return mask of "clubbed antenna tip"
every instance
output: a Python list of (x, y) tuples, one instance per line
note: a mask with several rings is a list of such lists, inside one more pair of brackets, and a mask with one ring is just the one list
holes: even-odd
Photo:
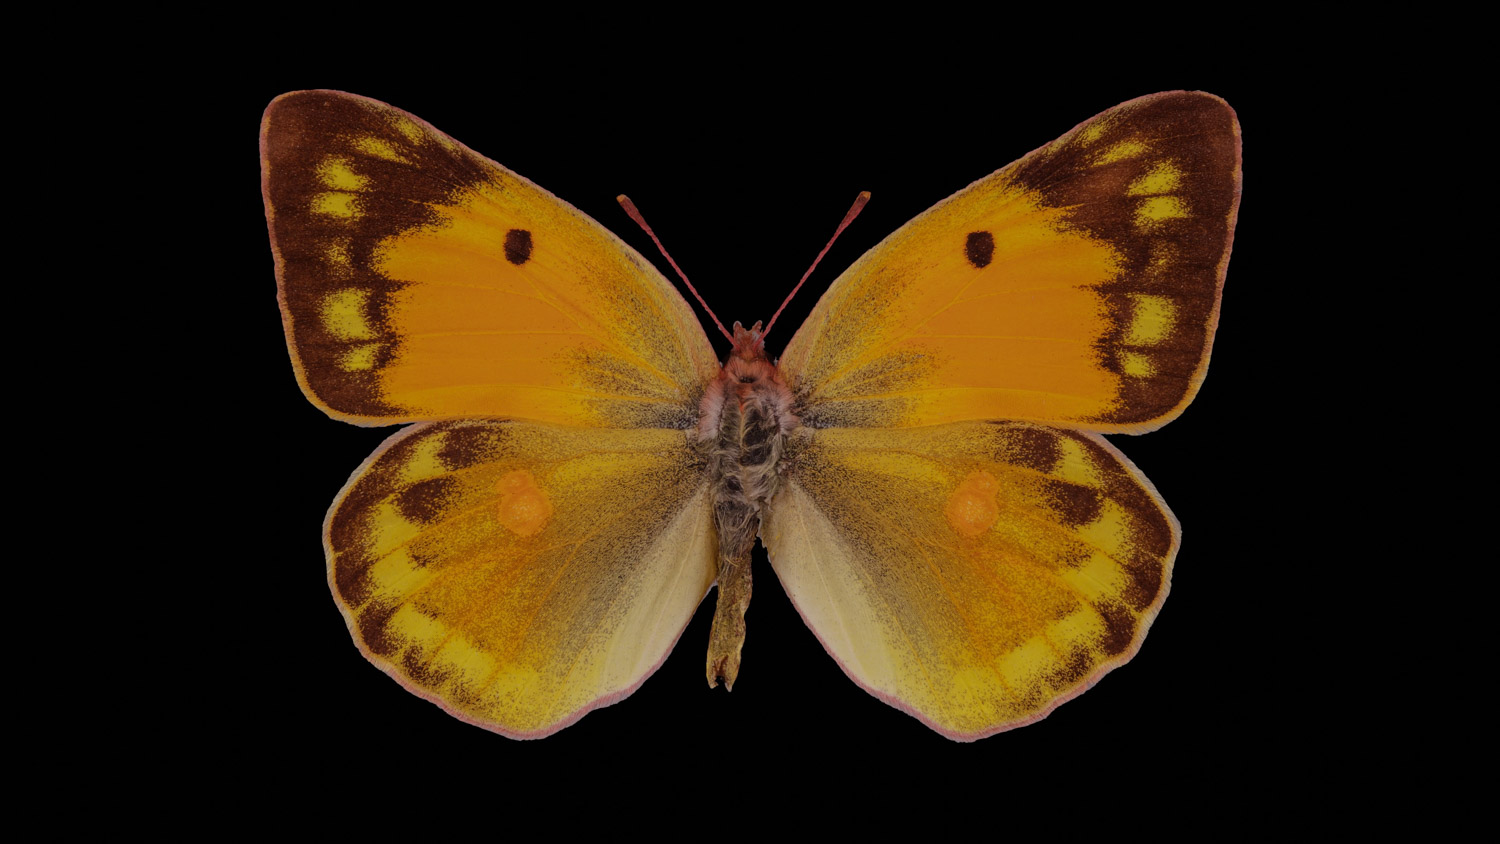
[(762, 340), (769, 334), (779, 316), (811, 274), (821, 260), (839, 236), (861, 211), (872, 195), (869, 191), (863, 191), (858, 196), (829, 241), (816, 257), (812, 264), (770, 320), (761, 336)]
[(734, 338), (714, 313), (661, 243), (632, 201), (625, 194), (617, 195), (617, 201), (625, 211), (651, 238), (666, 259), (723, 335), (733, 343)]

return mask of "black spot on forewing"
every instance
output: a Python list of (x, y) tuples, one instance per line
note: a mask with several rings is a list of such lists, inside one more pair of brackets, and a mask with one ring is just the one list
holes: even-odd
[(991, 263), (994, 250), (994, 237), (989, 231), (977, 231), (968, 234), (965, 247), (965, 254), (968, 261), (976, 268), (983, 268)]
[(521, 229), (512, 229), (507, 232), (504, 249), (506, 259), (511, 263), (518, 266), (527, 262), (530, 258), (533, 246), (531, 232)]

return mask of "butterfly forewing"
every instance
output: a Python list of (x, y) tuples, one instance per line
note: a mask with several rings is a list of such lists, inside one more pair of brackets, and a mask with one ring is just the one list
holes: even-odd
[(267, 108), (262, 131), (263, 182), (288, 340), (300, 381), (313, 401), (339, 419), (374, 424), (423, 419), (501, 414), (567, 424), (684, 428), (696, 423), (695, 401), (717, 366), (708, 340), (681, 296), (637, 253), (571, 206), (402, 111), (371, 100), (337, 92), (307, 91), (284, 95)]
[(833, 284), (789, 345), (780, 365), (808, 409), (803, 421), (814, 426), (905, 427), (974, 419), (1026, 419), (1110, 432), (1141, 432), (1168, 422), (1191, 400), (1206, 370), (1239, 197), (1239, 128), (1232, 111), (1222, 100), (1207, 94), (1178, 92), (1141, 98), (1105, 112), (1021, 160), (975, 183), (912, 221), (865, 255)]

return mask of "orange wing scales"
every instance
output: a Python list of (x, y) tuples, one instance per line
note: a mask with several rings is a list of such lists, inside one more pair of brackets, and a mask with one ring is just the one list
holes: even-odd
[(500, 414), (559, 423), (684, 428), (697, 422), (692, 407), (717, 368), (711, 348), (687, 305), (666, 280), (628, 246), (567, 204), (402, 111), (345, 93), (312, 91), (286, 95), (270, 105), (263, 128), (264, 186), (288, 339), (300, 381), (311, 399), (333, 416), (367, 424)]
[(1104, 113), (1055, 142), (974, 184), (923, 214), (866, 254), (831, 286), (779, 361), (814, 426), (908, 427), (974, 419), (1025, 419), (1108, 431), (1137, 432), (1161, 425), (1187, 405), (1206, 369), (1239, 193), (1239, 128), (1228, 106), (1211, 95), (1178, 93), (1143, 98)]

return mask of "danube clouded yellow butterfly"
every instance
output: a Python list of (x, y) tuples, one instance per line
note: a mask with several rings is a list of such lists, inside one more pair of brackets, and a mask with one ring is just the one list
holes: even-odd
[(330, 585), (360, 649), (387, 674), (458, 717), (512, 737), (543, 737), (634, 691), (661, 663), (712, 584), (720, 586), (706, 669), (710, 683), (736, 680), (750, 592), (748, 553), (758, 535), (778, 578), (819, 640), (856, 684), (952, 738), (974, 739), (1037, 720), (1134, 655), (1166, 595), (1180, 530), (1152, 485), (1099, 434), (1153, 431), (1183, 411), (1205, 375), (1239, 196), (1239, 127), (1224, 101), (1202, 93), (1155, 94), (1114, 108), (931, 208), (859, 259), (826, 293), (776, 356), (760, 327), (735, 328), (732, 354), (721, 364), (688, 304), (645, 258), (571, 206), (403, 111), (358, 96), (315, 90), (278, 97), (262, 123), (263, 182), (288, 343), (303, 391), (331, 417), (366, 425), (411, 423), (380, 446), (338, 495), (324, 528)]

